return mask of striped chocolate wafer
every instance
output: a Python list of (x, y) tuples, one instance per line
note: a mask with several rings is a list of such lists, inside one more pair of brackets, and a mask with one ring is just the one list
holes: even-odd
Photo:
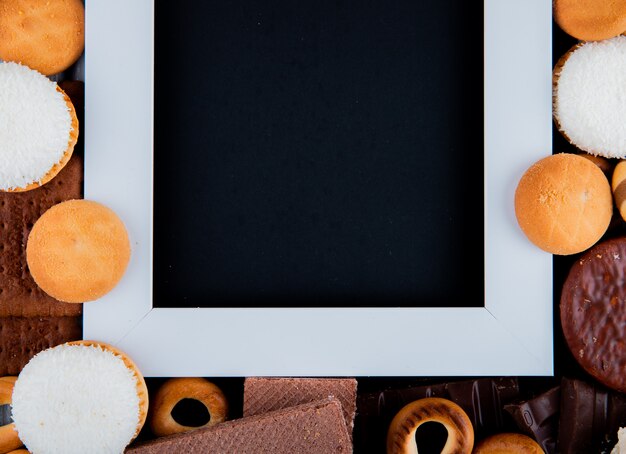
[(350, 378), (341, 379), (325, 378), (264, 378), (252, 377), (246, 379), (244, 383), (244, 394), (243, 413), (244, 417), (256, 415), (315, 401), (333, 396), (341, 403), (346, 424), (351, 439), (356, 409), (357, 380)]
[(261, 453), (284, 454), (304, 453), (311, 454), (342, 454), (353, 453), (339, 401), (335, 399), (323, 400), (255, 416), (247, 417), (157, 439), (131, 447), (125, 452), (138, 454), (203, 453), (224, 453), (253, 454)]

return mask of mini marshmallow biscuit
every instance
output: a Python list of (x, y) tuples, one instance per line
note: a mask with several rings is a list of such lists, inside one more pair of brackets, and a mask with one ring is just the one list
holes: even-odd
[(58, 85), (36, 71), (17, 63), (5, 62), (0, 64), (0, 126), (0, 190), (6, 191), (27, 190), (40, 186), (54, 177), (69, 160), (78, 137), (78, 121), (72, 103)]
[(578, 45), (564, 55), (555, 67), (553, 75), (554, 83), (554, 118), (559, 129), (573, 145), (591, 154), (612, 158), (622, 158), (626, 156), (626, 36), (619, 36), (613, 39), (597, 42), (589, 42)]
[(18, 435), (30, 452), (50, 454), (95, 453), (121, 453), (138, 433), (145, 420), (147, 408), (147, 391), (144, 380), (132, 362), (122, 353), (107, 345), (87, 342), (70, 344), (65, 344), (45, 350), (35, 355), (20, 373), (13, 390), (12, 415)]

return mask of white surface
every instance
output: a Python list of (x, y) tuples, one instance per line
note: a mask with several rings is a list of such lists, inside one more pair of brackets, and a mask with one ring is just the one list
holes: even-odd
[(19, 374), (12, 396), (12, 414), (19, 437), (31, 452), (51, 454), (121, 453), (133, 438), (140, 421), (140, 403), (137, 391), (137, 378), (120, 357), (97, 346), (60, 345), (40, 352), (33, 357)]
[(626, 158), (626, 80), (626, 36), (619, 36), (614, 38), (597, 42), (588, 42), (575, 49), (566, 61), (560, 72), (556, 88), (556, 112), (560, 126), (565, 135), (582, 150), (609, 158)]
[(530, 245), (516, 223), (513, 206), (514, 191), (521, 174), (535, 161), (551, 153), (551, 52), (552, 0), (485, 0), (485, 271), (485, 308), (227, 309), (153, 309), (151, 257), (152, 231), (152, 167), (153, 1), (92, 0), (87, 4), (86, 83), (86, 142), (85, 197), (108, 204), (125, 220), (133, 242), (133, 255), (127, 273), (116, 289), (101, 300), (84, 305), (84, 338), (109, 342), (130, 354), (146, 376), (249, 376), (253, 375), (320, 376), (368, 376), (552, 375), (553, 371), (552, 328), (552, 256)]
[(23, 188), (42, 179), (55, 165), (61, 161), (67, 150), (72, 129), (72, 117), (67, 103), (62, 93), (57, 90), (57, 84), (52, 82), (44, 75), (23, 65), (12, 62), (1, 62), (0, 67), (0, 112), (0, 144), (0, 190)]

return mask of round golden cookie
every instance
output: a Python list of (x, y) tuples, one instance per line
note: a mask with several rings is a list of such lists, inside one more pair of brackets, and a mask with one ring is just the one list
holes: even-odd
[(557, 255), (569, 255), (584, 251), (596, 243), (607, 230), (613, 213), (613, 203), (611, 189), (608, 180), (600, 168), (589, 160), (578, 155), (565, 153), (561, 153), (546, 157), (536, 162), (522, 175), (515, 192), (515, 212), (519, 226), (530, 241), (545, 251)]
[(514, 433), (504, 433), (488, 437), (481, 441), (474, 449), (473, 454), (544, 454), (544, 451), (538, 443), (531, 438), (525, 435)]
[[(179, 433), (220, 423), (226, 420), (228, 409), (228, 403), (220, 388), (206, 379), (197, 377), (170, 378), (157, 391), (150, 408), (150, 426), (153, 433), (158, 437)], [(209, 412), (210, 418), (208, 422), (202, 426), (194, 427), (182, 425), (175, 421), (172, 416), (172, 412), (175, 406), (184, 399), (191, 399), (196, 400), (203, 404)]]
[(0, 5), (0, 60), (19, 62), (46, 75), (51, 75), (64, 71), (75, 62), (83, 52), (85, 39), (84, 6), (82, 0), (1, 0)]
[(553, 7), (554, 19), (563, 31), (580, 40), (587, 41), (595, 41), (608, 39), (620, 35), (626, 31), (626, 2), (611, 0), (554, 0)]
[(31, 231), (27, 241), (26, 253), (29, 270), (35, 281), (43, 291), (60, 301), (76, 303), (91, 301), (100, 298), (114, 288), (124, 274), (130, 258), (130, 243), (124, 224), (112, 210), (97, 202), (85, 200), (70, 200), (53, 206), (38, 219)]

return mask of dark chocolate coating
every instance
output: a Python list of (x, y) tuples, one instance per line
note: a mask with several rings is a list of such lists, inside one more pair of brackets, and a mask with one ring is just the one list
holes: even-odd
[(626, 396), (580, 380), (564, 378), (561, 385), (561, 406), (559, 426), (558, 449), (561, 454), (584, 454), (592, 452), (599, 452), (602, 443), (609, 440), (611, 445), (616, 442), (616, 434), (619, 428), (626, 425)]
[(580, 365), (598, 381), (609, 387), (622, 392), (626, 391), (626, 239), (622, 237), (605, 241), (596, 245), (574, 263), (563, 286), (560, 305), (561, 323), (565, 339), (572, 353)]
[(439, 397), (450, 399), (463, 408), (472, 422), (476, 439), (495, 433), (501, 432), (514, 428), (514, 424), (503, 409), (504, 405), (519, 398), (520, 394), (518, 379), (513, 377), (503, 377), (499, 378), (486, 378), (385, 390), (385, 391), (360, 394), (357, 398), (357, 422), (355, 426), (355, 448), (366, 449), (362, 452), (384, 452), (387, 430), (392, 419), (404, 406), (416, 400), (427, 397)]
[(520, 430), (532, 437), (548, 454), (553, 454), (556, 449), (558, 426), (560, 410), (560, 388), (557, 386), (533, 398), (528, 400), (510, 404), (504, 406), (505, 410), (510, 413)]

